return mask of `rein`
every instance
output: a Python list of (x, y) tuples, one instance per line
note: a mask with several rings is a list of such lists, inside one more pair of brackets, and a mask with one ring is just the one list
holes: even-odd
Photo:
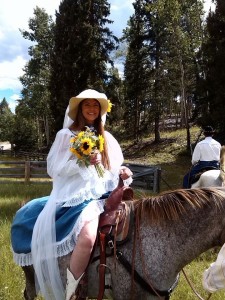
[[(201, 297), (199, 293), (198, 295), (198, 292), (197, 292), (188, 278), (186, 273), (185, 272), (183, 268), (182, 271), (182, 272), (189, 285), (194, 293), (200, 300), (204, 300), (205, 299)], [(211, 298), (212, 294), (210, 292), (209, 295), (206, 299), (207, 300), (209, 300)]]
[[(114, 238), (110, 232), (107, 234), (102, 234), (100, 231), (100, 255), (92, 259), (92, 263), (97, 260), (100, 260), (99, 269), (99, 275), (100, 279), (99, 288), (99, 292), (97, 300), (103, 299), (104, 292), (105, 288), (105, 278), (103, 278), (105, 275), (105, 269), (107, 266), (106, 261), (106, 257), (113, 256), (118, 260), (132, 277), (132, 279), (142, 287), (146, 291), (151, 294), (160, 298), (160, 299), (164, 298), (165, 300), (169, 300), (170, 296), (174, 289), (177, 285), (179, 280), (179, 274), (178, 274), (174, 283), (168, 290), (162, 291), (155, 288), (134, 269), (134, 265), (129, 262), (123, 254), (118, 248), (118, 246), (124, 243), (129, 239), (131, 239), (130, 234), (131, 236), (131, 230), (133, 223), (137, 223), (134, 216), (133, 209), (130, 212), (130, 221), (129, 232), (127, 237), (125, 241), (121, 242), (116, 242), (115, 236)], [(106, 252), (106, 244), (112, 253), (106, 253)]]
[[(146, 273), (145, 267), (145, 264), (143, 260), (144, 256), (139, 232), (140, 226), (139, 222), (139, 218), (137, 218), (136, 223), (135, 238), (135, 242), (136, 244), (136, 239), (139, 239), (139, 243), (140, 253), (142, 260), (142, 265), (145, 275), (146, 279), (148, 277)], [(170, 298), (170, 296), (174, 289), (177, 285), (179, 280), (179, 272), (174, 283), (171, 287), (167, 292), (169, 294), (165, 295), (164, 295), (164, 291), (159, 291), (153, 288), (153, 286), (149, 284), (153, 290), (155, 294), (151, 293), (154, 295), (158, 296), (159, 299), (161, 299), (161, 296), (166, 296), (165, 300), (169, 300)], [(182, 272), (189, 285), (196, 296), (201, 300), (205, 300), (204, 298), (202, 298), (198, 292), (197, 292), (188, 278), (183, 268), (182, 271)], [(209, 295), (206, 299), (206, 300), (209, 300), (211, 298), (212, 294), (210, 292)]]
[[(150, 288), (151, 290), (151, 294), (158, 297), (160, 299), (162, 299), (162, 297), (165, 297), (165, 300), (169, 300), (171, 295), (173, 291), (177, 285), (179, 281), (179, 276), (180, 278), (179, 272), (173, 284), (168, 290), (164, 291), (159, 290), (153, 287), (153, 286), (148, 279), (148, 281), (145, 280), (145, 281)], [(136, 218), (135, 227), (134, 245), (133, 250), (135, 249), (136, 245), (136, 241), (139, 240), (139, 246), (140, 254), (142, 262), (142, 266), (145, 277), (148, 278), (149, 276), (146, 271), (145, 266), (143, 248), (142, 250), (142, 245), (140, 237), (140, 227), (139, 218)], [(134, 271), (134, 276), (135, 274), (135, 269)], [(135, 280), (135, 275), (134, 278)], [(144, 288), (143, 285), (142, 287)]]

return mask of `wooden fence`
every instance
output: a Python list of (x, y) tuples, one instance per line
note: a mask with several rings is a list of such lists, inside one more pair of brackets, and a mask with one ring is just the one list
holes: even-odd
[(149, 190), (155, 193), (159, 193), (160, 192), (161, 172), (161, 168), (157, 166), (146, 165), (130, 163), (125, 163), (122, 165), (124, 165), (130, 168), (133, 173), (133, 181), (131, 185), (135, 188), (147, 190)]
[[(0, 183), (12, 182), (16, 181), (17, 182), (34, 183), (51, 182), (51, 180), (47, 173), (47, 165), (46, 161), (29, 161), (0, 161)], [(129, 163), (125, 163), (124, 165), (130, 168), (133, 173), (133, 181), (131, 185), (133, 187), (139, 189), (149, 190), (157, 194), (160, 190), (161, 172), (161, 168), (153, 166)]]
[(45, 153), (35, 152), (21, 151), (17, 151), (19, 152), (15, 152), (15, 157), (17, 157), (25, 160), (25, 161), (29, 160), (30, 161), (46, 161), (47, 157), (47, 154)]
[(51, 180), (47, 173), (46, 162), (47, 161), (0, 161), (0, 183), (24, 182), (27, 183), (42, 183), (51, 182)]

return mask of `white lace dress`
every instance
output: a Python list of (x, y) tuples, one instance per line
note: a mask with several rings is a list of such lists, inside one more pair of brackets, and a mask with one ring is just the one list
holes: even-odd
[[(94, 166), (85, 167), (80, 167), (77, 163), (75, 155), (71, 153), (69, 149), (72, 132), (66, 128), (58, 132), (47, 159), (48, 173), (53, 179), (53, 188), (50, 196), (33, 200), (19, 210), (16, 215), (12, 226), (12, 242), (15, 262), (21, 266), (32, 264), (34, 265), (39, 287), (46, 300), (50, 299), (63, 300), (64, 293), (57, 263), (57, 257), (65, 255), (72, 251), (76, 243), (77, 238), (83, 226), (88, 222), (96, 218), (103, 212), (104, 202), (104, 195), (111, 191), (117, 186), (118, 182), (119, 169), (123, 161), (123, 155), (120, 147), (117, 141), (109, 132), (105, 132), (105, 137), (107, 144), (111, 168), (110, 171), (106, 170), (103, 178), (99, 178)], [(29, 245), (30, 238), (24, 238), (28, 243), (25, 254), (22, 250), (18, 251), (18, 244), (22, 234), (27, 231), (23, 229), (22, 220), (29, 219), (35, 224), (30, 233), (32, 236), (31, 244)], [(60, 228), (60, 234), (56, 231)], [(32, 223), (27, 225), (31, 228)], [(43, 207), (37, 209), (38, 205)], [(48, 290), (51, 285), (51, 292)]]

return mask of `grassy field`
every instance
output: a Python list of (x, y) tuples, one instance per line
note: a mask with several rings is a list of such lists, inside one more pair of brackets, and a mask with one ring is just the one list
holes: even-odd
[[(37, 197), (48, 195), (51, 189), (51, 185), (41, 184), (32, 185), (18, 184), (1, 184), (0, 187), (0, 276), (0, 300), (23, 300), (24, 280), (21, 268), (15, 265), (13, 261), (10, 245), (10, 228), (13, 217), (16, 211), (26, 202)], [(182, 184), (182, 180), (183, 176), (190, 166), (191, 154), (186, 152), (185, 132), (181, 130), (174, 132), (167, 132), (162, 134), (162, 142), (156, 146), (152, 141), (153, 140), (151, 136), (143, 140), (138, 146), (131, 143), (126, 143), (122, 144), (126, 160), (130, 162), (134, 162), (161, 166), (162, 172), (161, 191), (180, 188)], [(185, 272), (198, 293), (206, 300), (208, 295), (203, 289), (201, 282), (203, 270), (209, 266), (209, 265), (216, 257), (218, 249), (213, 249), (203, 254), (190, 264), (185, 267)], [(198, 299), (191, 289), (181, 272), (179, 284), (172, 295), (171, 300), (191, 300)], [(222, 291), (212, 295), (210, 299), (215, 300), (220, 300), (225, 299), (225, 293)], [(199, 133), (199, 128), (193, 128), (191, 134), (193, 144)], [(5, 160), (5, 158), (0, 158), (0, 160)]]
[(15, 183), (11, 184), (1, 184), (0, 187), (0, 253), (0, 300), (20, 300), (24, 299), (23, 297), (24, 283), (24, 279), (23, 274), (21, 268), (15, 265), (13, 261), (10, 243), (10, 229), (12, 220), (15, 213), (24, 203), (32, 199), (46, 195), (50, 194), (51, 187), (49, 183), (49, 185), (43, 184), (32, 185), (18, 184)]

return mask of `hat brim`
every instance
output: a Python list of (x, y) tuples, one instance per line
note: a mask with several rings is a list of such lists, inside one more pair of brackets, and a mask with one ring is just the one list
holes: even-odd
[[(72, 97), (69, 102), (69, 109), (68, 116), (74, 121), (76, 118), (78, 110), (78, 107), (81, 102), (86, 99), (90, 99), (85, 97)], [(108, 107), (108, 100), (104, 98), (90, 98), (91, 99), (95, 99), (100, 103), (101, 109), (101, 116), (105, 115), (107, 113)]]

